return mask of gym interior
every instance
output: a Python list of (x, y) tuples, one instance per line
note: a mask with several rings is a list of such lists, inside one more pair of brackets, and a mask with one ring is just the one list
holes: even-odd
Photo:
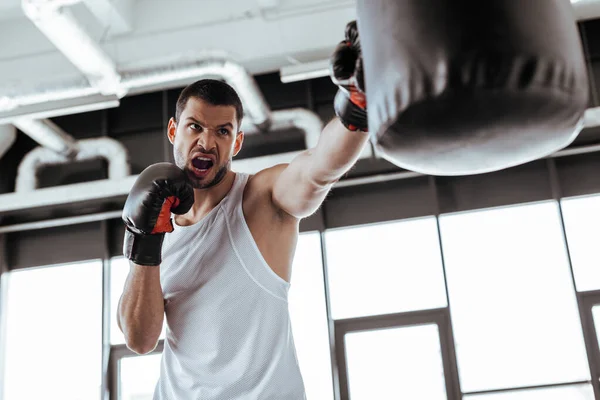
[[(334, 117), (333, 100), (337, 90), (328, 73), (328, 58), (350, 20), (356, 18), (356, 1), (337, 0), (175, 1), (141, 0), (46, 0), (37, 10), (49, 8), (47, 20), (26, 7), (36, 1), (4, 0), (0, 4), (0, 182), (0, 400), (151, 400), (158, 377), (165, 333), (152, 353), (141, 355), (129, 350), (116, 323), (116, 308), (130, 266), (123, 256), (124, 225), (120, 214), (134, 179), (150, 164), (175, 161), (166, 131), (182, 87), (202, 77), (222, 78), (237, 89), (247, 112), (244, 148), (232, 163), (233, 170), (252, 174), (268, 166), (286, 162), (317, 142), (322, 127)], [(547, 400), (600, 400), (600, 16), (600, 1), (572, 2), (589, 78), (589, 103), (580, 133), (569, 146), (549, 156), (494, 172), (461, 176), (434, 176), (403, 169), (385, 159), (369, 144), (354, 167), (336, 184), (318, 211), (301, 222), (289, 296), (293, 334), (308, 399)], [(98, 79), (99, 63), (105, 63), (103, 81)]]

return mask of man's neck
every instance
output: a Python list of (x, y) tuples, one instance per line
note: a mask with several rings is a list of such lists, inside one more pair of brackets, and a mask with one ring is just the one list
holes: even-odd
[(186, 214), (179, 216), (175, 216), (175, 220), (177, 224), (183, 226), (195, 224), (205, 216), (222, 201), (232, 188), (235, 178), (235, 172), (229, 170), (221, 181), (216, 185), (206, 189), (194, 189), (194, 194), (195, 200), (193, 206)]

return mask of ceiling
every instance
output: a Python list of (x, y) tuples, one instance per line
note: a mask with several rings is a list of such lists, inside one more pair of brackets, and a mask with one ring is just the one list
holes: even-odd
[[(130, 69), (151, 65), (170, 63), (209, 50), (220, 50), (237, 60), (253, 74), (276, 71), (283, 66), (327, 57), (335, 45), (342, 37), (345, 24), (355, 17), (354, 1), (341, 0), (109, 0), (82, 0), (77, 4), (67, 7), (90, 35), (116, 64), (117, 69)], [(24, 14), (21, 8), (21, 0), (0, 0), (0, 31), (3, 38), (15, 38), (0, 41), (0, 89), (4, 87), (76, 76), (79, 72)]]

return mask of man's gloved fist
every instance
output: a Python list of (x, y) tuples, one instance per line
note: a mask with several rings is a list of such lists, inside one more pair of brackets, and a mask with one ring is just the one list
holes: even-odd
[(122, 215), (126, 228), (124, 243), (124, 256), (138, 265), (155, 266), (160, 265), (161, 261), (162, 244), (165, 233), (174, 231), (170, 213), (183, 214), (188, 213), (194, 202), (194, 191), (183, 170), (170, 163), (160, 163), (149, 166), (141, 173), (132, 187), (125, 204)]
[(345, 34), (346, 39), (338, 44), (331, 58), (330, 70), (332, 81), (340, 88), (334, 100), (334, 109), (336, 114), (344, 125), (350, 130), (354, 131), (359, 130), (366, 132), (368, 131), (367, 105), (365, 93), (366, 93), (364, 80), (363, 65), (360, 43), (356, 21), (353, 21), (347, 24)]

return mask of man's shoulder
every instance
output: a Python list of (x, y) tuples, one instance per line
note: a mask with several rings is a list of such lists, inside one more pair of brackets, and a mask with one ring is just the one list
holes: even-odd
[(244, 193), (244, 202), (249, 209), (253, 209), (257, 207), (264, 210), (267, 206), (273, 209), (274, 215), (280, 216), (289, 216), (288, 214), (283, 212), (273, 201), (273, 188), (277, 179), (289, 164), (279, 164), (274, 166), (264, 169), (254, 174), (249, 174), (247, 184)]
[(249, 190), (260, 192), (268, 192), (272, 191), (274, 185), (277, 179), (289, 164), (277, 164), (277, 165), (264, 169), (258, 172), (253, 174), (249, 174), (248, 179), (248, 185), (251, 189)]

